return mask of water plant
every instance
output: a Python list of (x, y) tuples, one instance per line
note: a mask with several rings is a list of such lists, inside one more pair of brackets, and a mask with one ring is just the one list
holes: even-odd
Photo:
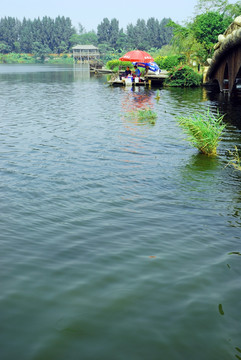
[(128, 112), (127, 116), (136, 121), (140, 123), (148, 123), (155, 126), (157, 115), (154, 111), (149, 108), (145, 108), (143, 109), (135, 110)]
[(157, 116), (157, 115), (154, 111), (149, 108), (145, 108), (145, 109), (138, 110), (137, 115), (138, 119), (141, 121), (146, 120), (151, 124), (155, 124)]
[(183, 129), (188, 136), (187, 140), (202, 153), (209, 156), (216, 156), (217, 152), (217, 148), (222, 132), (226, 125), (222, 122), (224, 115), (220, 115), (218, 111), (216, 116), (212, 114), (209, 109), (204, 113), (194, 113), (193, 116), (187, 117), (178, 117), (179, 124)]
[(227, 166), (230, 165), (232, 166), (237, 170), (241, 171), (241, 157), (238, 149), (236, 145), (234, 151), (229, 151), (229, 153), (231, 156), (232, 157), (230, 161), (229, 159)]
[(158, 89), (156, 92), (155, 100), (156, 98), (157, 102), (160, 100), (160, 92)]

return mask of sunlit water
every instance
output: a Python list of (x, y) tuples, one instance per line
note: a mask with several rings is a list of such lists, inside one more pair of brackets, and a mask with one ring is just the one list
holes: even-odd
[[(0, 65), (0, 138), (1, 142), (0, 185), (0, 356), (1, 360), (90, 360), (228, 360), (241, 357), (241, 258), (238, 254), (241, 249), (241, 174), (227, 165), (230, 150), (241, 143), (241, 108), (239, 101), (215, 94), (205, 89), (160, 89), (160, 101), (155, 100), (157, 89), (111, 88), (106, 83), (106, 77), (90, 76), (87, 66), (82, 68), (20, 65)], [(227, 127), (220, 144), (218, 158), (209, 158), (201, 155), (185, 140), (185, 136), (177, 124), (177, 116), (190, 115), (197, 111), (204, 111), (208, 107), (226, 114)], [(134, 115), (137, 110), (150, 107), (158, 116), (155, 126), (138, 121)]]

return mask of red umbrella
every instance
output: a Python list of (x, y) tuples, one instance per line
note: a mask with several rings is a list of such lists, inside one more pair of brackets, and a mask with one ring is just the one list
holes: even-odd
[(146, 52), (138, 50), (135, 50), (128, 52), (118, 60), (122, 61), (139, 62), (145, 63), (154, 62), (154, 60), (151, 55)]

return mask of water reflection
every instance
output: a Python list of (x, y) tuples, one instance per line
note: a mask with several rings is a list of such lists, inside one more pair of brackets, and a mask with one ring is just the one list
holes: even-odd
[(81, 81), (85, 80), (89, 80), (90, 78), (90, 68), (89, 64), (74, 64), (73, 71), (74, 76), (74, 80)]
[(184, 181), (191, 180), (200, 182), (201, 181), (205, 179), (205, 182), (211, 175), (211, 174), (216, 172), (222, 165), (219, 158), (217, 157), (209, 157), (205, 155), (198, 152), (197, 154), (192, 155), (188, 163), (184, 165), (181, 169), (181, 173), (184, 180)]
[(125, 92), (125, 96), (123, 97), (122, 104), (122, 109), (126, 112), (128, 112), (139, 109), (151, 108), (152, 110), (154, 103), (154, 95), (155, 95), (154, 91), (152, 91), (143, 87), (130, 87), (132, 88), (127, 87), (123, 87), (123, 91)]
[(17, 65), (0, 65), (0, 82), (5, 81), (9, 83), (34, 83), (32, 84), (40, 83), (44, 84), (59, 83), (59, 82), (64, 83), (68, 83), (73, 82), (74, 74), (72, 65), (68, 66), (64, 66), (58, 65), (59, 66), (43, 65), (39, 65), (34, 64), (30, 65), (23, 66)]
[(237, 194), (233, 196), (231, 204), (229, 208), (228, 214), (229, 218), (228, 222), (231, 227), (240, 227), (241, 225), (241, 191), (239, 191), (238, 194)]
[[(122, 110), (124, 123), (125, 122), (133, 123), (137, 125), (150, 124), (155, 124), (155, 119), (152, 119), (152, 115), (154, 118), (156, 115), (153, 110), (154, 106), (154, 99), (155, 93), (145, 88), (137, 87), (133, 88), (123, 87), (124, 95), (122, 101)], [(143, 115), (147, 115), (147, 118), (143, 117)]]
[(219, 110), (221, 114), (226, 114), (225, 117), (225, 121), (235, 126), (239, 129), (241, 130), (241, 101), (240, 103), (241, 97), (241, 93), (235, 93), (230, 96), (226, 93), (222, 93), (218, 91), (214, 91), (213, 89), (206, 89), (207, 98), (212, 102), (212, 104), (216, 106)]

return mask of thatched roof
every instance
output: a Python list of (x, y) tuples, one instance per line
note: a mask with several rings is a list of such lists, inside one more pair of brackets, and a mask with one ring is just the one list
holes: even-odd
[(98, 50), (98, 48), (92, 45), (77, 45), (71, 48), (74, 50)]

